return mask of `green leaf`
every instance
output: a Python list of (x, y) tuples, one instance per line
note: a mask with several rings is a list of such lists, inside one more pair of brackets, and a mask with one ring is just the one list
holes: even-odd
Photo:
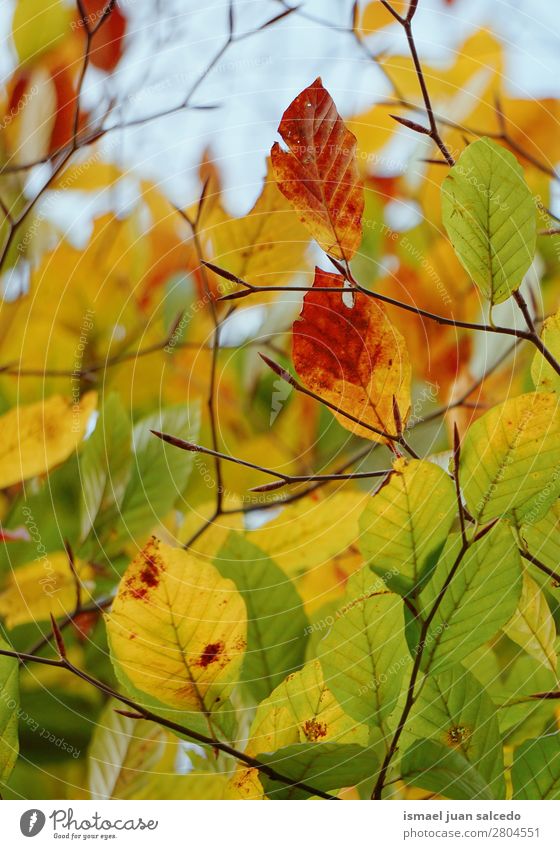
[(556, 800), (560, 799), (560, 733), (549, 734), (549, 735), (526, 741), (516, 750), (512, 771), (513, 799), (523, 799)]
[(457, 256), (484, 296), (494, 304), (502, 303), (519, 287), (534, 258), (536, 243), (536, 223), (535, 202), (524, 178), (523, 170), (512, 153), (488, 138), (481, 138), (468, 146), (442, 184), (442, 219)]
[(451, 536), (443, 552), (433, 577), (422, 593), (420, 615), (427, 616), (453, 570), (453, 575), (428, 629), (422, 657), (422, 669), (435, 675), (453, 667), (471, 652), (489, 640), (509, 620), (517, 606), (521, 591), (522, 577), (520, 557), (513, 535), (509, 527), (498, 524), (480, 540), (472, 545), (460, 560), (461, 538), (459, 534)]
[(190, 441), (196, 441), (199, 427), (199, 405), (176, 405), (162, 410), (141, 420), (133, 429), (133, 450), (132, 471), (120, 507), (120, 517), (105, 547), (106, 554), (110, 554), (120, 551), (124, 544), (139, 537), (145, 537), (169, 512), (181, 496), (187, 484), (193, 464), (193, 453), (185, 451), (178, 451), (153, 435), (150, 430), (166, 431)]
[(117, 393), (113, 392), (104, 400), (94, 432), (86, 442), (79, 460), (79, 469), (82, 494), (80, 536), (83, 541), (95, 523), (101, 530), (103, 522), (103, 514), (110, 511), (109, 526), (113, 523), (116, 513), (115, 509), (121, 502), (129, 476), (131, 451), (130, 443), (131, 433), (131, 424)]
[[(534, 356), (531, 368), (531, 376), (537, 390), (542, 391), (554, 391), (558, 392), (560, 389), (560, 376), (552, 366), (543, 356), (538, 350)], [(540, 335), (543, 342), (548, 349), (557, 360), (560, 359), (560, 310), (557, 313), (549, 317), (544, 321)]]
[(446, 539), (456, 513), (456, 499), (453, 484), (449, 476), (440, 468), (431, 462), (399, 459), (394, 463), (394, 470), (387, 481), (373, 497), (360, 518), (360, 545), (362, 554), (375, 573), (383, 577), (388, 587), (394, 591), (406, 595), (419, 586), (429, 574)]
[(319, 655), (326, 683), (346, 713), (359, 722), (380, 726), (393, 710), (400, 693), (403, 674), (411, 660), (404, 636), (403, 605), (399, 597), (373, 584), (370, 570), (363, 569), (349, 583), (344, 605), (329, 632), (319, 645)]
[(403, 740), (411, 736), (417, 740), (431, 739), (461, 754), (478, 772), (490, 788), (494, 799), (505, 798), (502, 745), (495, 708), (490, 698), (472, 674), (459, 666), (436, 677), (426, 677), (409, 718)]
[(232, 580), (240, 592), (246, 604), (248, 619), (248, 643), (242, 670), (242, 680), (246, 682), (258, 703), (266, 698), (284, 679), (288, 673), (294, 672), (303, 666), (307, 641), (307, 620), (300, 597), (293, 583), (279, 567), (263, 552), (246, 539), (243, 535), (232, 532), (221, 549), (214, 563), (221, 575)]
[(402, 779), (406, 783), (452, 799), (462, 800), (485, 799), (493, 799), (492, 794), (487, 784), (479, 773), (459, 751), (451, 749), (433, 740), (425, 740), (414, 745), (404, 753), (401, 768)]
[[(18, 736), (18, 712), (19, 706), (18, 665), (18, 659), (0, 655), (0, 782), (6, 782), (10, 775), (17, 759), (19, 749)], [(0, 638), (0, 648), (7, 650), (11, 648), (5, 641)]]
[(560, 475), (557, 470), (560, 465), (560, 406), (557, 394), (534, 392), (513, 398), (493, 408), (470, 426), (462, 446), (460, 465), (460, 481), (469, 512), (477, 521), (484, 523), (498, 517), (511, 517), (517, 524), (537, 522), (545, 514), (560, 493)]
[(556, 633), (555, 624), (543, 591), (524, 569), (523, 574), (523, 582), (522, 591), (518, 606), (513, 616), (505, 626), (504, 630), (508, 637), (520, 646), (537, 661), (545, 666), (556, 676), (557, 658), (555, 649)]
[[(259, 754), (258, 758), (263, 763), (274, 767), (279, 773), (293, 780), (306, 782), (317, 789), (326, 791), (354, 785), (375, 774), (378, 767), (377, 757), (371, 748), (366, 748), (353, 744), (329, 743), (303, 743), (284, 747), (272, 753)], [(310, 794), (300, 788), (284, 784), (273, 779), (260, 772), (259, 776), (267, 795), (275, 799), (302, 799), (309, 798)]]

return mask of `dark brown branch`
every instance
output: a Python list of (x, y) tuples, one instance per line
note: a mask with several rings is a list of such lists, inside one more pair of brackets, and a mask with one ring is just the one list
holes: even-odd
[[(341, 263), (329, 257), (337, 269), (351, 284), (358, 293), (371, 298), (428, 319), (444, 326), (449, 326), (462, 329), (512, 336), (528, 340), (532, 337), (530, 333), (518, 329), (470, 322), (465, 322), (430, 312), (366, 288), (357, 282), (353, 276), (349, 276), (348, 271)], [(255, 286), (212, 263), (204, 262), (206, 266), (220, 276), (243, 287), (243, 291), (231, 293), (220, 298), (223, 301), (236, 299), (248, 296), (252, 293), (265, 292), (334, 292), (347, 293), (347, 289), (342, 287), (276, 286)]]

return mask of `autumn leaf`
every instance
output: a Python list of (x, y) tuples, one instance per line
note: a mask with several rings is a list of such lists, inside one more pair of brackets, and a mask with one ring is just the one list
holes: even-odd
[(361, 222), (364, 205), (363, 188), (359, 179), (355, 155), (356, 141), (343, 122), (331, 97), (319, 79), (299, 94), (283, 115), (278, 131), (289, 148), (285, 152), (276, 141), (271, 150), (272, 165), (280, 189), (292, 204), (313, 236), (326, 252), (340, 259), (350, 259), (359, 246), (361, 239)]
[(360, 545), (364, 557), (375, 573), (383, 578), (389, 588), (404, 595), (417, 592), (435, 564), (455, 518), (456, 502), (452, 480), (443, 470), (433, 463), (413, 460), (409, 462), (400, 457), (394, 464), (394, 470), (368, 504), (360, 519)]
[(206, 218), (206, 229), (214, 246), (216, 262), (233, 274), (256, 285), (262, 285), (273, 280), (276, 285), (288, 282), (296, 272), (302, 270), (309, 237), (292, 206), (279, 189), (269, 164), (262, 190), (254, 205), (246, 215), (236, 218), (227, 216), (224, 212)]
[(71, 569), (67, 552), (57, 551), (44, 555), (40, 560), (20, 566), (11, 572), (0, 594), (0, 613), (9, 629), (28, 622), (48, 621), (51, 614), (58, 618), (73, 613), (77, 602), (77, 581), (79, 581), (82, 603), (87, 605), (95, 585), (95, 573), (91, 566), (80, 560), (75, 561), (75, 576)]
[(119, 674), (136, 688), (170, 706), (184, 710), (210, 713), (231, 691), (238, 679), (246, 643), (247, 628), (245, 606), (241, 596), (231, 581), (222, 577), (214, 567), (180, 549), (174, 548), (152, 538), (128, 568), (122, 580), (107, 623), (111, 652)]
[[(536, 351), (533, 360), (531, 368), (531, 376), (537, 390), (546, 392), (554, 390), (558, 392), (560, 389), (560, 376), (555, 370), (549, 362), (545, 359), (540, 351)], [(540, 336), (543, 342), (554, 357), (558, 358), (560, 355), (560, 311), (550, 316), (543, 322)]]
[[(0, 110), (0, 623), (11, 643), (0, 639), (0, 798), (135, 801), (310, 799), (430, 801), (560, 798), (558, 657), (560, 612), (560, 261), (557, 210), (559, 101), (546, 60), (552, 39), (539, 41), (538, 65), (551, 88), (544, 99), (522, 97), (523, 67), (505, 54), (503, 38), (488, 25), (457, 41), (459, 4), (408, 0), (357, 0), (342, 15), (281, 2), (275, 12), (237, 6), (184, 27), (163, 3), (129, 5), (121, 0), (10, 0), (0, 18), (6, 38)], [(330, 81), (353, 69), (337, 103), (309, 69), (318, 60)], [(41, 824), (40, 811), (28, 810), (20, 825), (31, 837)], [(304, 46), (295, 63), (282, 50), (297, 30)], [(425, 35), (439, 34), (432, 60)], [(245, 828), (246, 844), (268, 839)], [(327, 818), (317, 817), (316, 843)], [(521, 19), (510, 3), (511, 27)]]
[[(365, 8), (359, 22), (359, 30), (365, 37), (392, 24), (396, 23), (395, 19), (383, 4), (378, 0), (371, 0)], [(394, 0), (391, 3), (392, 8), (399, 14), (405, 14), (408, 8), (408, 3), (404, 0)]]
[(312, 291), (305, 295), (302, 310), (292, 329), (292, 354), (295, 368), (307, 387), (339, 410), (350, 414), (365, 424), (355, 423), (341, 412), (333, 412), (342, 425), (355, 434), (377, 442), (387, 442), (386, 434), (396, 434), (394, 398), (402, 423), (406, 422), (410, 408), (410, 365), (405, 343), (399, 331), (390, 324), (382, 308), (373, 300), (348, 288), (346, 292), (320, 290), (324, 288), (340, 289), (344, 287), (344, 277), (317, 268)]
[[(113, 71), (123, 54), (123, 47), (122, 43), (126, 30), (126, 20), (118, 4), (114, 5), (107, 17), (103, 18), (104, 11), (107, 7), (106, 0), (82, 0), (87, 26), (92, 30), (97, 29), (92, 39), (91, 48), (91, 60), (92, 64), (104, 71)], [(84, 24), (78, 19), (78, 26), (83, 28)]]
[(13, 16), (12, 24), (13, 40), (20, 62), (36, 61), (43, 52), (52, 49), (62, 39), (70, 33), (70, 26), (71, 16), (70, 11), (61, 0), (51, 0), (47, 5), (40, 0), (17, 0)]
[(165, 731), (159, 726), (144, 720), (135, 720), (117, 713), (120, 703), (110, 700), (99, 719), (89, 750), (89, 788), (92, 799), (137, 799), (142, 797), (142, 790), (150, 781), (154, 768), (163, 755), (166, 739)]
[(71, 402), (60, 396), (53, 396), (44, 402), (40, 402), (13, 409), (0, 417), (0, 430), (2, 434), (0, 482), (0, 487), (6, 487), (44, 473), (66, 460), (79, 444), (85, 433), (97, 400), (96, 392), (89, 392), (78, 402)]
[[(325, 683), (320, 662), (316, 660), (309, 663), (300, 671), (289, 676), (259, 705), (251, 727), (246, 752), (253, 757), (265, 752), (273, 752), (298, 743), (315, 744), (319, 742), (330, 743), (366, 745), (368, 740), (367, 726), (357, 723), (346, 714)], [(233, 798), (262, 798), (263, 790), (256, 768), (239, 768), (230, 785), (230, 793)]]
[(557, 657), (555, 648), (556, 632), (555, 624), (545, 596), (541, 589), (528, 573), (524, 570), (522, 590), (517, 609), (511, 619), (504, 627), (505, 633), (515, 642), (523, 648), (539, 662), (549, 669), (555, 677), (557, 670)]

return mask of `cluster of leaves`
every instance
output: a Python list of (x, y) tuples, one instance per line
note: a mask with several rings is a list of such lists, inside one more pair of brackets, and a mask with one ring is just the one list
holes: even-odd
[[(81, 86), (90, 62), (109, 75), (121, 59), (126, 20), (115, 3), (80, 2), (72, 20), (63, 4), (19, 0), (12, 27), (20, 65), (7, 89), (0, 189), (4, 217), (1, 397), (2, 509), (0, 691), (0, 776), (4, 795), (137, 799), (164, 798), (560, 798), (560, 736), (556, 711), (560, 574), (560, 326), (556, 229), (547, 210), (555, 173), (543, 153), (555, 123), (548, 104), (496, 98), (502, 69), (498, 43), (488, 31), (471, 37), (450, 72), (427, 72), (418, 59), (411, 27), (419, 4), (374, 2), (354, 13), (351, 33), (392, 82), (396, 117), (381, 103), (345, 124), (319, 78), (300, 93), (282, 116), (260, 197), (246, 216), (232, 217), (223, 202), (218, 171), (207, 156), (201, 164), (202, 195), (191, 208), (175, 209), (154, 184), (139, 180), (137, 203), (128, 215), (106, 212), (95, 218), (87, 245), (76, 249), (35, 207), (48, 191), (96, 195), (124, 179), (120, 170), (89, 151), (112, 126), (81, 107)], [(422, 184), (377, 174), (374, 166), (398, 125), (423, 145)], [(366, 39), (391, 24), (405, 29), (412, 57), (376, 58)], [(415, 202), (422, 221), (405, 232), (389, 228), (391, 206)], [(23, 175), (46, 160), (53, 166), (47, 182), (30, 202)], [(48, 121), (27, 91), (39, 85), (52, 89)], [(464, 115), (452, 122), (438, 114), (464, 88)], [(299, 13), (286, 7), (260, 30)], [(473, 81), (483, 56), (487, 72), (483, 85)], [(239, 40), (231, 13), (228, 46)], [(15, 292), (13, 282), (25, 271), (28, 284)]]

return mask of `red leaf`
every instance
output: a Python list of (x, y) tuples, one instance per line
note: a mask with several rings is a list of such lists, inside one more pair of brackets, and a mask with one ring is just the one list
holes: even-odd
[[(300, 316), (293, 326), (293, 361), (298, 374), (308, 388), (327, 401), (371, 426), (394, 435), (396, 430), (393, 402), (395, 397), (402, 422), (406, 421), (410, 406), (410, 366), (406, 346), (400, 333), (388, 320), (382, 307), (372, 299), (348, 289), (346, 293), (336, 292), (312, 291), (306, 294)], [(323, 271), (317, 268), (315, 272), (314, 289), (326, 287), (340, 288), (344, 286), (344, 278), (340, 275)], [(360, 436), (380, 442), (387, 441), (367, 428), (354, 423), (342, 414), (334, 413), (343, 426)], [(355, 300), (352, 306), (348, 306), (348, 298)]]

